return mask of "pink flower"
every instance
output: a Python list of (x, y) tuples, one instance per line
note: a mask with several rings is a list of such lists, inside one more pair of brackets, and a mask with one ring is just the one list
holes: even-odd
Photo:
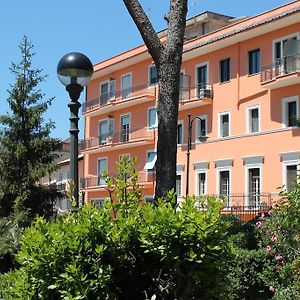
[(266, 213), (262, 212), (259, 218), (259, 220), (264, 220), (265, 218), (265, 214)]
[(280, 255), (276, 256), (275, 258), (280, 265), (281, 263), (281, 265), (285, 264), (285, 259)]
[(271, 251), (271, 247), (272, 246), (268, 245), (266, 247), (266, 252), (270, 252)]
[(256, 226), (257, 228), (261, 228), (262, 224), (262, 222), (258, 221), (257, 223), (256, 221)]
[(271, 238), (272, 241), (275, 242), (279, 239), (278, 238), (274, 233)]
[(273, 209), (271, 208), (268, 212), (269, 216), (270, 215), (273, 213)]
[(275, 288), (272, 286), (270, 286), (269, 289), (270, 292), (274, 293), (275, 292)]

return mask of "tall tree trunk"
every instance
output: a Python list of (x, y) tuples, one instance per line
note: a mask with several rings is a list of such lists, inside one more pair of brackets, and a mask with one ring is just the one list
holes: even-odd
[(162, 44), (153, 28), (151, 23), (141, 6), (138, 0), (123, 0), (143, 39), (155, 63), (158, 72), (159, 82), (158, 115), (158, 135), (156, 171), (157, 169), (155, 198), (163, 197), (172, 189), (176, 188), (176, 168), (177, 146), (177, 128), (178, 108), (180, 73), (182, 58), (182, 53), (187, 10), (187, 4), (188, 0), (170, 0), (170, 9), (165, 18), (168, 23), (166, 43)]

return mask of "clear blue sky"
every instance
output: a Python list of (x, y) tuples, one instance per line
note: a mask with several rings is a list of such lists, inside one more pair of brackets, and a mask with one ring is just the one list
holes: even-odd
[[(8, 109), (6, 102), (8, 95), (7, 90), (14, 80), (10, 73), (9, 68), (12, 62), (18, 62), (20, 58), (19, 45), (24, 34), (28, 36), (29, 40), (33, 43), (36, 54), (33, 61), (34, 67), (42, 68), (48, 76), (46, 83), (40, 86), (47, 98), (56, 97), (53, 103), (44, 118), (53, 120), (57, 128), (52, 132), (52, 136), (66, 139), (69, 135), (69, 121), (68, 96), (63, 87), (59, 82), (56, 76), (56, 68), (58, 60), (66, 53), (76, 51), (85, 53), (94, 64), (143, 43), (140, 36), (124, 5), (121, 0), (90, 0), (86, 1), (72, 0), (53, 0), (49, 1), (33, 0), (0, 0), (0, 35), (1, 40), (0, 47), (0, 114), (4, 114)], [(192, 16), (207, 10), (235, 17), (255, 15), (289, 2), (285, 0), (229, 0), (225, 1), (219, 0), (189, 0), (189, 10), (188, 17)], [(163, 18), (168, 9), (169, 0), (140, 0), (157, 31), (164, 29), (166, 24)], [(80, 113), (81, 138), (83, 135), (83, 118)], [(83, 93), (80, 101), (85, 101)]]

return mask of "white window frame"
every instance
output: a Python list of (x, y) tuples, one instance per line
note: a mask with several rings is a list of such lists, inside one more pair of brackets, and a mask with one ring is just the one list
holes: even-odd
[[(227, 138), (231, 136), (231, 111), (222, 111), (224, 112), (219, 112), (218, 115), (218, 138)], [(221, 117), (228, 114), (228, 134), (229, 132), (228, 136), (225, 137), (220, 134), (224, 131), (222, 130), (221, 129)]]
[(106, 164), (107, 168), (106, 170), (108, 171), (108, 158), (107, 156), (105, 157), (99, 157), (97, 160), (97, 177), (99, 181), (97, 182), (97, 186), (106, 186), (105, 182), (104, 184), (100, 184), (100, 178), (99, 174), (100, 176), (99, 167), (99, 161), (102, 160), (106, 160)]
[[(146, 162), (144, 166), (144, 170), (146, 171), (150, 171), (154, 169), (155, 167), (156, 162), (157, 158), (157, 150), (155, 149), (150, 149), (152, 150), (148, 150), (146, 153), (146, 158), (145, 160)], [(145, 168), (148, 163), (148, 159), (149, 153), (155, 153), (156, 155), (155, 161), (154, 164), (154, 168), (150, 169), (150, 168), (145, 169), (147, 168)]]
[[(132, 76), (132, 72), (128, 72), (128, 73), (121, 75), (121, 100), (124, 100), (122, 101), (130, 99), (132, 96), (132, 84), (133, 80)], [(129, 96), (125, 98), (124, 99), (122, 94), (123, 90), (123, 78), (127, 76), (130, 76), (130, 86), (131, 90)]]
[[(254, 133), (253, 134), (261, 132), (261, 108), (259, 104), (255, 105), (253, 105), (246, 107), (246, 133), (250, 134)], [(258, 130), (257, 132), (253, 132), (251, 126), (251, 111), (255, 109), (258, 109)]]
[(298, 151), (293, 152), (294, 151), (290, 152), (280, 153), (282, 164), (282, 186), (287, 187), (287, 168), (288, 166), (297, 165), (297, 175), (300, 175), (300, 152)]
[[(158, 125), (158, 120), (157, 107), (155, 106), (151, 106), (153, 107), (149, 107), (147, 110), (147, 126), (148, 130), (151, 129), (149, 130), (157, 129)], [(155, 124), (151, 126), (150, 127), (149, 121), (150, 123), (150, 110), (154, 110), (155, 109), (156, 111), (156, 117)]]
[(226, 205), (225, 208), (228, 207), (228, 209), (231, 205), (231, 199), (230, 195), (232, 191), (232, 167), (230, 166), (225, 166), (223, 167), (218, 167), (217, 170), (217, 177), (216, 175), (217, 182), (216, 187), (217, 187), (216, 191), (216, 195), (220, 195), (220, 177), (221, 179), (220, 173), (223, 171), (228, 171), (229, 173), (229, 200), (227, 207)]
[(195, 78), (194, 76), (195, 80), (195, 98), (199, 97), (198, 96), (198, 68), (205, 66), (207, 66), (207, 80), (206, 84), (210, 83), (209, 82), (209, 61), (206, 61), (195, 65)]
[(150, 82), (151, 78), (151, 68), (155, 67), (157, 69), (155, 64), (153, 63), (149, 65), (148, 66), (148, 86), (152, 87), (153, 86), (158, 85), (158, 73), (157, 76), (157, 81), (156, 83), (152, 83)]
[(119, 132), (119, 136), (118, 138), (119, 142), (121, 138), (120, 133), (121, 135), (122, 125), (122, 117), (127, 116), (129, 116), (129, 142), (131, 139), (131, 132), (132, 128), (131, 123), (131, 112), (126, 112), (128, 113), (124, 113), (120, 115), (119, 122), (119, 126), (120, 124), (119, 129), (120, 129)]
[[(299, 116), (299, 96), (297, 95), (289, 97), (283, 98), (282, 99), (282, 127), (284, 128), (288, 128), (291, 126), (288, 126), (288, 115), (287, 104), (291, 102), (296, 102), (296, 114), (298, 118)], [(292, 126), (291, 128), (293, 128)]]
[[(250, 188), (249, 185), (249, 170), (252, 169), (257, 168), (259, 169), (260, 181), (260, 193), (262, 193), (263, 189), (263, 165), (264, 157), (259, 155), (260, 156), (254, 156), (246, 157), (242, 158), (244, 163), (244, 190), (246, 195), (249, 195)], [(244, 200), (248, 203), (244, 203), (244, 205), (249, 206), (249, 199), (248, 197)]]
[(195, 138), (195, 143), (200, 143), (200, 141), (198, 139), (199, 136), (201, 136), (200, 133), (201, 135), (200, 124), (201, 124), (199, 119), (197, 118), (203, 119), (205, 122), (205, 134), (207, 137), (208, 127), (208, 117), (206, 113), (205, 115), (196, 116), (198, 117), (196, 118), (195, 119), (196, 123), (195, 130), (195, 135), (194, 140)]
[[(183, 125), (182, 126), (182, 143), (178, 143), (178, 142), (177, 140), (177, 145), (179, 145), (179, 146), (184, 144), (184, 120), (178, 120), (177, 125)], [(177, 127), (177, 138), (178, 136), (178, 126)]]
[[(111, 101), (113, 101), (116, 97), (116, 80), (114, 79), (112, 80), (106, 80), (99, 83), (99, 99), (100, 101), (101, 93), (101, 86), (105, 84), (108, 84), (108, 97), (107, 104)], [(114, 81), (115, 86), (115, 90), (114, 97), (111, 97), (111, 82)]]
[[(180, 174), (181, 178), (180, 182), (181, 188), (181, 194), (179, 195), (177, 194), (177, 201), (178, 199), (180, 203), (181, 202), (183, 198), (183, 171), (181, 170), (179, 171), (178, 169), (176, 172), (176, 176), (179, 176)], [(177, 179), (176, 177), (176, 181), (177, 183)], [(177, 189), (176, 192), (177, 193)]]
[(290, 38), (296, 37), (298, 41), (299, 39), (300, 41), (300, 32), (296, 32), (291, 34), (290, 34), (276, 39), (272, 41), (272, 61), (275, 62), (275, 44), (279, 42), (281, 43), (281, 59), (283, 56), (283, 40), (292, 39)]
[[(196, 163), (194, 164), (195, 172), (195, 193), (197, 197), (199, 197), (203, 195), (207, 195), (208, 185), (208, 162), (204, 162), (202, 163)], [(199, 174), (205, 174), (205, 179), (204, 194), (200, 194), (199, 185)]]
[[(114, 118), (105, 118), (107, 119), (102, 119), (98, 121), (98, 130), (99, 144), (100, 142), (100, 123), (106, 121), (108, 130), (107, 134), (107, 138), (111, 137), (113, 138), (115, 131), (115, 122)], [(113, 124), (113, 130), (112, 132), (110, 137), (110, 134), (109, 129), (110, 123), (111, 121)]]

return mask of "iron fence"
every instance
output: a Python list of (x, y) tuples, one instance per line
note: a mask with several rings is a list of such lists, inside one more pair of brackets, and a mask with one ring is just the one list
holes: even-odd
[(294, 54), (292, 55), (284, 56), (284, 57), (276, 59), (273, 63), (261, 67), (261, 77), (260, 79), (261, 83), (265, 83), (273, 80), (277, 78), (278, 77), (290, 74), (295, 72), (299, 72), (300, 70), (300, 55), (298, 54)]

